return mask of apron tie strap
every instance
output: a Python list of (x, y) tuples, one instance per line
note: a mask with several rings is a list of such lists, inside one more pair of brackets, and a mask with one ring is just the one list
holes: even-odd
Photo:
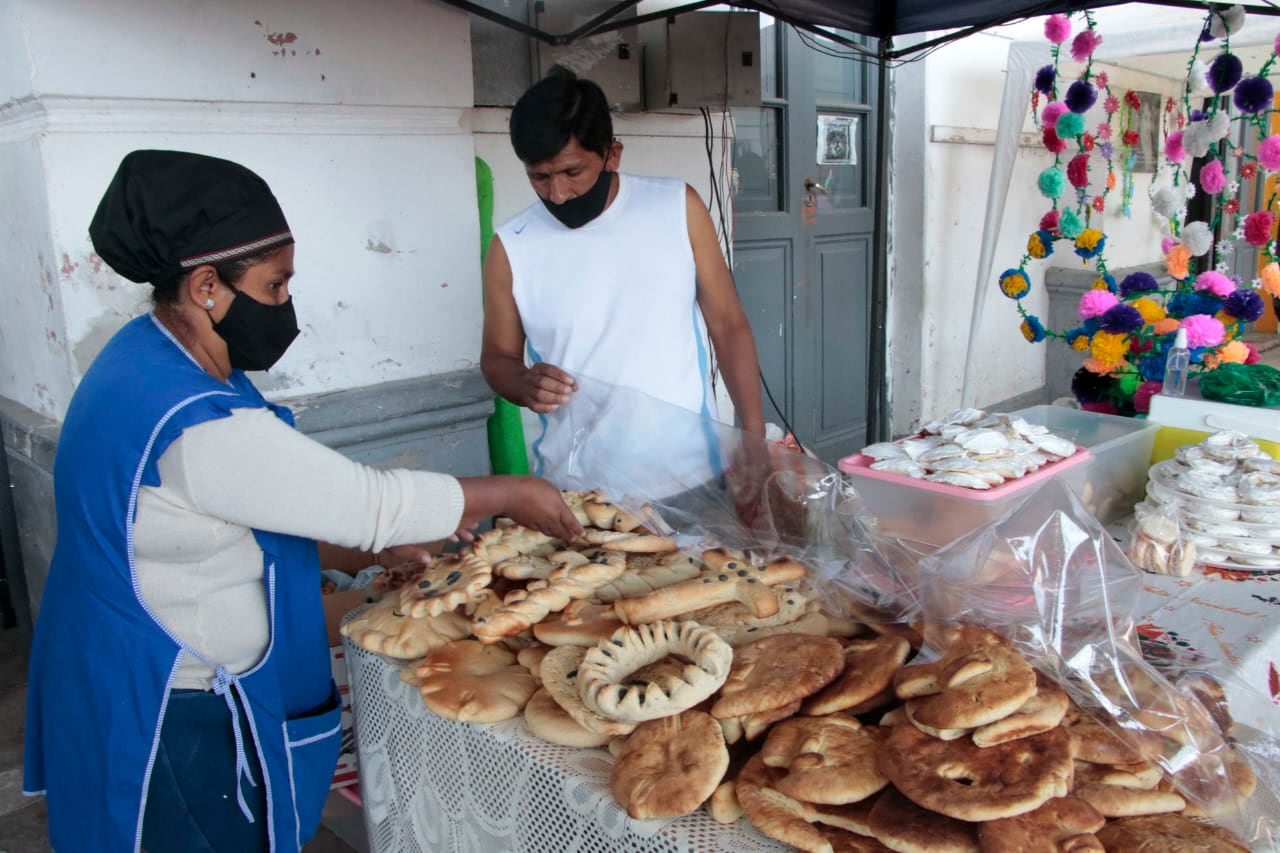
[(254, 818), (244, 797), (240, 781), (242, 777), (246, 778), (251, 786), (257, 787), (257, 783), (252, 776), (244, 746), (239, 709), (235, 699), (235, 692), (234, 688), (238, 687), (238, 678), (230, 673), (222, 666), (216, 666), (212, 686), (214, 694), (224, 697), (230, 711), (236, 754), (236, 784), (237, 802), (242, 813), (250, 823), (255, 823)]

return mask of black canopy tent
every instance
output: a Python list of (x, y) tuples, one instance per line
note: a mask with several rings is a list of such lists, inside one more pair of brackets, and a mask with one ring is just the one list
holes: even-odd
[[(569, 33), (552, 34), (466, 0), (441, 1), (551, 45), (567, 45), (582, 38), (713, 6), (730, 6), (769, 15), (774, 19), (830, 40), (885, 66), (910, 55), (983, 30), (1029, 17), (1121, 5), (1129, 0), (727, 0), (696, 0), (642, 15), (619, 16), (639, 5), (642, 0), (620, 0), (586, 23)], [(869, 340), (867, 434), (868, 441), (888, 440), (891, 431), (886, 364), (887, 344), (888, 257), (885, 249), (889, 226), (889, 121), (877, 120), (877, 178), (873, 201), (874, 219), (874, 253), (870, 300), (871, 323)], [(1228, 9), (1233, 3), (1209, 3), (1202, 0), (1141, 0), (1148, 5), (1178, 7), (1209, 12)], [(1275, 0), (1245, 0), (1249, 14), (1280, 15), (1280, 7)], [(878, 109), (885, 110), (890, 102), (890, 74), (878, 74)], [(907, 47), (895, 48), (894, 37), (946, 30), (932, 39), (913, 39)], [(851, 32), (876, 39), (875, 51), (835, 31)]]

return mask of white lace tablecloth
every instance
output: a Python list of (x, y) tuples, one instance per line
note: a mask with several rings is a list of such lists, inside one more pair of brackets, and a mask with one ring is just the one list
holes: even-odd
[(363, 811), (371, 853), (513, 853), (659, 851), (713, 853), (751, 853), (790, 850), (758, 833), (744, 818), (729, 826), (718, 825), (702, 810), (674, 821), (636, 821), (615, 804), (607, 784), (613, 760), (606, 750), (570, 748), (547, 743), (529, 734), (522, 717), (499, 724), (475, 725), (446, 720), (426, 710), (416, 689), (399, 680), (399, 666), (344, 639), (355, 719)]

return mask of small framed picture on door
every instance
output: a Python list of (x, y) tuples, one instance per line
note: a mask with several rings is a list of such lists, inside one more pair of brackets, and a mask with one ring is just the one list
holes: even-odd
[(854, 143), (857, 118), (852, 116), (840, 115), (819, 114), (817, 118), (818, 125), (816, 163), (820, 165), (856, 165), (856, 149)]

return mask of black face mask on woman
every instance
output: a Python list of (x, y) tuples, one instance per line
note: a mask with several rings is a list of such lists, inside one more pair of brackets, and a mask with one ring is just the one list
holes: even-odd
[(227, 343), (232, 368), (249, 371), (267, 370), (279, 360), (299, 333), (292, 298), (279, 305), (270, 305), (259, 302), (241, 291), (237, 291), (223, 320), (213, 325), (214, 331)]
[(571, 229), (579, 228), (598, 217), (606, 207), (614, 173), (606, 170), (601, 172), (596, 182), (583, 194), (558, 204), (542, 198), (543, 204), (555, 218)]

